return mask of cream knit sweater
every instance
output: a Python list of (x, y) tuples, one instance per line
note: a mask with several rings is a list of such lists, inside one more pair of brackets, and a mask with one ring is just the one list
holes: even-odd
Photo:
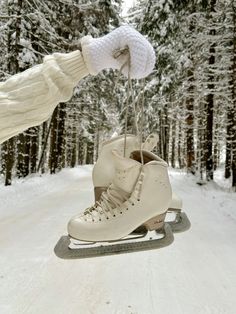
[(89, 72), (86, 66), (80, 51), (77, 50), (70, 53), (55, 53), (45, 57), (43, 63), (11, 77), (6, 81), (0, 83), (0, 143), (14, 136), (30, 127), (35, 126), (40, 124), (48, 119), (59, 102), (64, 102), (70, 99), (73, 93), (73, 89), (82, 78), (89, 74)]

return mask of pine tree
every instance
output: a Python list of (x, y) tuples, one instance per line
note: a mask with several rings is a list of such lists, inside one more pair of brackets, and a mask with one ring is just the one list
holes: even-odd
[[(170, 155), (173, 166), (176, 158), (180, 167), (185, 164), (188, 170), (193, 173), (197, 170), (202, 179), (213, 180), (213, 172), (219, 165), (222, 158), (224, 141), (227, 133), (227, 152), (226, 165), (228, 173), (232, 165), (232, 139), (234, 135), (234, 111), (232, 87), (234, 80), (232, 75), (233, 71), (233, 15), (232, 1), (212, 0), (195, 1), (190, 3), (188, 1), (174, 2), (166, 0), (158, 2), (142, 0), (138, 2), (133, 12), (129, 13), (130, 20), (144, 33), (148, 35), (156, 50), (157, 62), (155, 70), (146, 88), (147, 103), (145, 115), (149, 131), (154, 127), (160, 135), (159, 153), (168, 160)], [(179, 140), (175, 139), (177, 130)], [(176, 141), (179, 141), (175, 150)], [(177, 117), (177, 122), (172, 117)], [(227, 113), (229, 123), (227, 124)]]

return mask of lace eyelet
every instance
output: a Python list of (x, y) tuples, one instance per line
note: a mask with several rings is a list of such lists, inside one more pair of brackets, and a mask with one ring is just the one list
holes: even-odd
[(128, 208), (125, 209), (128, 211)]
[(132, 206), (134, 206), (134, 203), (132, 203)]
[(122, 212), (119, 213), (122, 214)]
[(113, 215), (113, 217), (116, 217), (116, 215)]
[(138, 203), (140, 200), (141, 199), (137, 199)]
[(110, 218), (106, 217), (107, 220), (110, 220), (108, 219)]
[(101, 221), (101, 218), (98, 220)]

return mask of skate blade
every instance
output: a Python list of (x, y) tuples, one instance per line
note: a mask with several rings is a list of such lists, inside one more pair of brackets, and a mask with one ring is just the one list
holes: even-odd
[[(186, 231), (191, 228), (191, 223), (187, 216), (184, 212), (182, 212), (179, 210), (171, 210), (171, 209), (167, 211), (175, 214), (175, 216), (174, 220), (166, 221), (170, 226), (172, 230), (173, 233), (180, 233)], [(168, 215), (167, 218), (168, 220)]]
[[(165, 223), (161, 233), (156, 231), (148, 232), (142, 235), (134, 236), (136, 235), (129, 235), (128, 238), (124, 238), (118, 241), (102, 242), (84, 242), (80, 241), (74, 242), (72, 238), (72, 245), (71, 242), (71, 238), (68, 236), (62, 236), (59, 240), (54, 249), (55, 254), (60, 258), (65, 259), (77, 259), (94, 257), (128, 253), (149, 250), (157, 249), (165, 247), (171, 244), (174, 239), (171, 227)], [(142, 238), (144, 240), (139, 240)]]

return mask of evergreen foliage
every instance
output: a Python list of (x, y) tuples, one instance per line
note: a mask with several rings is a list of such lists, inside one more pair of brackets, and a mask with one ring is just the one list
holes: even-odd
[[(144, 94), (144, 137), (153, 132), (158, 133), (160, 139), (157, 149), (158, 154), (174, 167), (185, 168), (189, 172), (209, 181), (214, 179), (214, 171), (224, 164), (226, 178), (232, 178), (232, 186), (236, 188), (236, 0), (196, 0), (192, 1), (164, 0), (138, 0), (127, 16), (127, 22), (132, 25), (149, 38), (155, 49), (157, 58), (154, 72), (143, 82), (133, 81), (133, 94), (127, 99), (127, 80), (122, 77), (115, 87), (116, 74), (107, 70), (94, 77), (87, 77), (78, 85), (71, 100), (66, 104), (60, 104), (56, 109), (51, 119), (38, 127), (32, 128), (1, 145), (1, 155), (0, 168), (6, 184), (11, 184), (12, 176), (24, 176), (37, 171), (54, 173), (63, 168), (96, 161), (101, 142), (112, 135), (124, 132), (126, 103), (130, 103), (128, 113), (128, 132), (135, 132), (135, 112), (140, 126), (142, 98)], [(0, 0), (0, 63), (0, 80), (5, 80), (11, 75), (41, 62), (44, 56), (57, 51), (68, 52), (78, 48), (80, 38), (88, 34), (97, 37), (107, 33), (121, 23), (120, 13), (122, 0), (99, 0), (95, 1), (75, 0), (71, 1), (9, 0)], [(135, 110), (131, 103), (135, 104)]]
[(130, 22), (149, 37), (155, 48), (157, 57), (156, 67), (146, 86), (147, 98), (145, 108), (145, 116), (147, 120), (147, 133), (155, 129), (160, 135), (159, 152), (163, 158), (171, 163), (173, 167), (186, 167), (188, 171), (199, 174), (201, 179), (212, 180), (214, 172), (220, 165), (222, 161), (226, 159), (227, 178), (233, 173), (233, 182), (235, 182), (234, 167), (235, 150), (233, 149), (235, 134), (234, 122), (236, 109), (235, 102), (235, 44), (235, 1), (210, 0), (200, 1), (178, 1), (164, 0), (160, 1), (148, 0), (139, 0), (134, 8), (129, 13)]

